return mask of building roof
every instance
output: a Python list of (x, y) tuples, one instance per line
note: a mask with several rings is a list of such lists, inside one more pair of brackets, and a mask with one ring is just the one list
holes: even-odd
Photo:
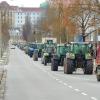
[(20, 7), (20, 10), (24, 12), (30, 12), (35, 11), (36, 12), (40, 12), (44, 10), (43, 8), (39, 8), (29, 7)]
[(36, 12), (40, 12), (45, 10), (46, 9), (42, 8), (37, 7), (39, 8), (33, 7), (23, 7), (13, 6), (9, 5), (6, 1), (2, 1), (0, 4), (0, 7), (5, 9), (6, 8), (10, 10), (14, 10), (14, 11), (18, 10), (24, 12), (31, 12), (35, 11)]

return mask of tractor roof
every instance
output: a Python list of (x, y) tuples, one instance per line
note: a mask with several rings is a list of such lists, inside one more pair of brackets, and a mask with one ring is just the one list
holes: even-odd
[(57, 44), (57, 46), (64, 46), (66, 44)]
[(91, 42), (69, 42), (72, 44), (89, 44)]

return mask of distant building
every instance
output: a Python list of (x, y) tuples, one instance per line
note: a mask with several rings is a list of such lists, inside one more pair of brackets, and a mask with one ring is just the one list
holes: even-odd
[[(2, 1), (0, 4), (0, 10), (5, 11), (9, 12), (8, 13), (8, 16), (11, 21), (10, 20), (11, 24), (11, 27), (9, 31), (11, 36), (12, 37), (16, 37), (17, 34), (18, 36), (18, 31), (21, 35), (22, 31), (23, 24), (25, 23), (25, 21), (26, 16), (28, 16), (30, 17), (30, 21), (31, 21), (33, 28), (37, 23), (39, 19), (40, 21), (42, 14), (43, 16), (44, 10), (44, 8), (38, 7), (39, 8), (31, 7), (23, 7), (13, 6), (9, 5), (6, 1)], [(21, 38), (22, 40), (22, 35), (21, 36), (20, 34)]]
[(44, 10), (41, 8), (29, 8), (25, 7), (21, 7), (17, 9), (15, 13), (15, 25), (13, 26), (18, 27), (22, 27), (25, 22), (26, 15), (27, 16), (29, 16), (31, 21), (32, 25), (35, 25), (38, 21), (39, 20), (41, 19), (41, 14), (42, 14)]

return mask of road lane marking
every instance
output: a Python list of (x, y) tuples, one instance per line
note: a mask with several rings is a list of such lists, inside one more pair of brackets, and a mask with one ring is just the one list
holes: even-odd
[(60, 79), (55, 79), (58, 81)]
[(81, 94), (85, 96), (88, 95), (86, 93), (82, 92)]
[(97, 98), (93, 97), (90, 98), (93, 100), (99, 100)]
[[(56, 81), (58, 81), (59, 83), (63, 83), (63, 85), (64, 85), (70, 88), (70, 89), (73, 89), (74, 91), (76, 91), (76, 92), (80, 92), (80, 94), (84, 95), (85, 96), (89, 95), (84, 92), (81, 92), (82, 91), (76, 88), (75, 90), (71, 85), (68, 86), (68, 84), (63, 82), (62, 80), (59, 79), (60, 78), (54, 77), (54, 74), (55, 76), (63, 76), (63, 75), (60, 75), (56, 73), (51, 73), (51, 72), (48, 72), (48, 70), (43, 68), (40, 69), (47, 73), (49, 76), (56, 80)], [(75, 79), (87, 80), (87, 81), (92, 79), (86, 79), (86, 78), (72, 77), (73, 78)], [(99, 100), (96, 98), (95, 97), (90, 97), (92, 100)], [(53, 74), (53, 75), (52, 74)], [(71, 77), (71, 76), (70, 76)]]
[(78, 89), (74, 89), (75, 91), (80, 92), (80, 90)]
[(74, 87), (71, 86), (67, 86), (72, 89)]
[[(80, 80), (89, 81), (95, 81), (91, 79), (90, 79), (77, 77), (71, 76), (69, 76), (69, 77)], [(63, 75), (59, 75), (58, 73), (55, 73), (56, 76), (60, 76), (63, 77)], [(65, 78), (66, 78), (66, 77), (65, 76)]]
[(69, 84), (65, 83), (63, 84), (66, 86)]

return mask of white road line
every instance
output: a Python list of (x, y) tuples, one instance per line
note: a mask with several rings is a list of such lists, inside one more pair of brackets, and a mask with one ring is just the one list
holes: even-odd
[(65, 83), (63, 84), (66, 86), (69, 84)]
[(68, 86), (70, 88), (74, 88), (72, 86)]
[(93, 100), (99, 100), (97, 98), (93, 97), (90, 98)]
[(82, 92), (81, 94), (85, 96), (88, 95), (86, 93)]
[(78, 89), (74, 89), (75, 91), (80, 92), (80, 90)]
[(55, 79), (58, 81), (60, 79)]

